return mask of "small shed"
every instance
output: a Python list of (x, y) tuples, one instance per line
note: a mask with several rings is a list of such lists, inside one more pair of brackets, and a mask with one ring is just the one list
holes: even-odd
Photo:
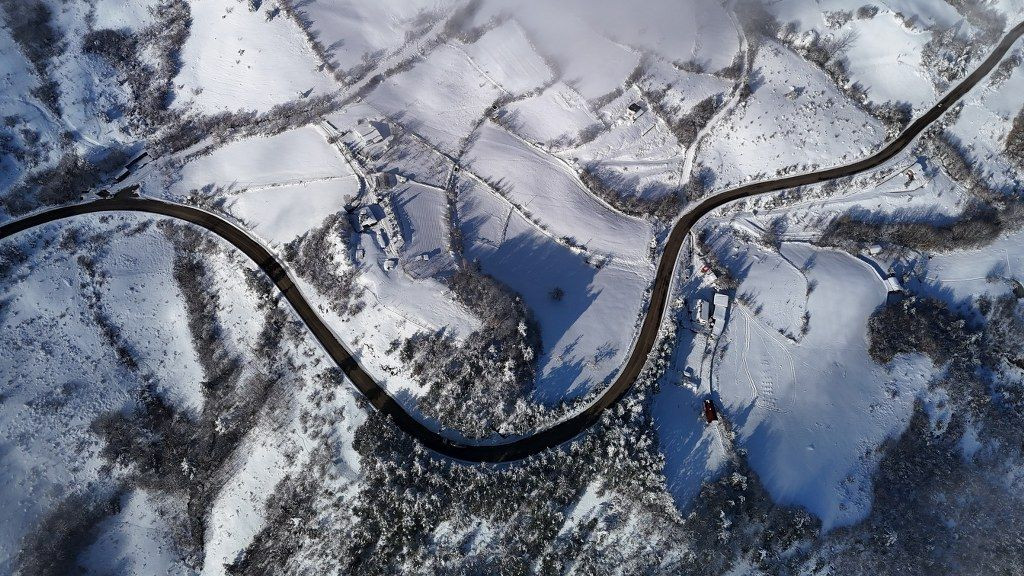
[(644, 113), (645, 109), (642, 103), (637, 101), (632, 103), (628, 105), (627, 110), (627, 117), (631, 120), (635, 120)]
[(888, 292), (890, 293), (897, 292), (902, 292), (903, 290), (902, 286), (898, 279), (894, 276), (890, 275), (884, 279), (884, 283)]
[(374, 226), (378, 223), (379, 219), (375, 216), (374, 212), (370, 206), (364, 206), (359, 209), (358, 216), (360, 226), (364, 231)]
[(388, 235), (386, 231), (378, 227), (373, 235), (376, 242), (378, 246), (381, 250), (386, 250), (391, 243)]
[(717, 410), (711, 398), (706, 398), (703, 402), (703, 412), (705, 420), (709, 424), (717, 420), (718, 420)]
[(125, 168), (130, 170), (138, 164), (149, 158), (148, 152), (143, 151), (143, 152), (130, 161), (125, 167)]

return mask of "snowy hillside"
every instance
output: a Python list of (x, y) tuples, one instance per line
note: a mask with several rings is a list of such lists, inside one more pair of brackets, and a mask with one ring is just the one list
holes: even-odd
[(266, 575), (287, 574), (1014, 574), (1024, 565), (1024, 425), (1024, 2), (1020, 0), (737, 1), (261, 0), (0, 0), (0, 478), (0, 574)]

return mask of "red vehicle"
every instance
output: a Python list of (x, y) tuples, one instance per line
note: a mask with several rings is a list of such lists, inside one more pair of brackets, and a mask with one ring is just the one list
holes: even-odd
[(706, 398), (703, 403), (703, 410), (706, 421), (710, 424), (718, 419), (717, 411), (712, 400), (710, 398)]

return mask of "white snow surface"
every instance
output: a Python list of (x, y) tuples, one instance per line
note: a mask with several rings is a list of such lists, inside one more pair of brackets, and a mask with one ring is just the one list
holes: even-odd
[(298, 12), (310, 23), (312, 31), (326, 48), (332, 63), (336, 64), (344, 77), (350, 71), (368, 61), (378, 60), (399, 50), (407, 41), (407, 33), (417, 31), (449, 13), (458, 2), (451, 0), (314, 0), (298, 4)]
[(480, 39), (464, 48), (465, 53), (470, 57), (475, 67), (490, 80), (498, 85), (509, 94), (519, 94), (538, 88), (541, 82), (547, 82), (552, 79), (553, 73), (540, 55), (535, 52), (521, 26), (514, 20), (510, 20), (484, 34)]
[(514, 102), (508, 108), (514, 113), (516, 130), (529, 140), (549, 143), (557, 139), (574, 137), (584, 129), (599, 122), (598, 118), (591, 110), (585, 99), (569, 86), (559, 81), (535, 96)]
[[(171, 274), (171, 251), (166, 241), (155, 227), (116, 242), (102, 241), (70, 253), (58, 246), (64, 233), (73, 230), (110, 235), (116, 225), (128, 229), (144, 221), (146, 217), (89, 215), (6, 239), (35, 252), (26, 266), (12, 270), (12, 282), (5, 284), (0, 300), (0, 349), (0, 395), (0, 472), (5, 479), (0, 496), (0, 572), (9, 573), (21, 539), (51, 506), (91, 483), (106, 483), (99, 438), (86, 432), (91, 422), (103, 413), (128, 407), (141, 381), (121, 365), (98, 329), (89, 306), (94, 285), (76, 259), (81, 254), (90, 254), (105, 279), (99, 287), (99, 308), (131, 343), (141, 370), (155, 375), (159, 389), (171, 404), (189, 412), (200, 409), (203, 401), (199, 389), (202, 378), (187, 331), (181, 300)], [(125, 514), (144, 514), (130, 509)]]
[(556, 237), (568, 236), (597, 254), (606, 254), (622, 260), (628, 265), (644, 264), (647, 260), (647, 249), (652, 237), (651, 225), (645, 221), (622, 214), (595, 197), (581, 182), (570, 166), (560, 159), (534, 147), (488, 121), (479, 130), (479, 137), (468, 152), (469, 165), (477, 173), (498, 183), (512, 202), (536, 218)]
[[(715, 389), (737, 433), (737, 444), (747, 450), (748, 460), (771, 495), (780, 503), (801, 505), (821, 518), (826, 530), (858, 521), (868, 514), (872, 502), (871, 477), (878, 463), (878, 448), (885, 439), (898, 436), (908, 423), (915, 398), (935, 369), (923, 356), (900, 356), (888, 368), (875, 364), (867, 353), (866, 321), (876, 307), (885, 302), (886, 291), (877, 273), (864, 263), (842, 252), (815, 249), (805, 244), (784, 243), (781, 254), (790, 264), (786, 266), (751, 246), (728, 254), (732, 270), (747, 270), (736, 293), (749, 293), (756, 302), (785, 285), (791, 301), (766, 305), (760, 314), (738, 301), (730, 307), (725, 355), (716, 366)], [(796, 315), (803, 304), (811, 317), (806, 335), (788, 338), (775, 327)], [(789, 281), (795, 269), (808, 266), (807, 279), (818, 284), (803, 303), (800, 284)]]
[(192, 21), (207, 24), (193, 27), (182, 52), (183, 68), (175, 80), (180, 86), (176, 100), (178, 106), (190, 105), (203, 112), (210, 113), (245, 109), (263, 112), (277, 105), (298, 99), (301, 95), (317, 95), (330, 92), (337, 86), (330, 77), (319, 70), (320, 62), (310, 49), (297, 26), (289, 18), (279, 17), (268, 20), (267, 13), (272, 3), (266, 1), (258, 12), (249, 10), (247, 4), (231, 0), (204, 0), (190, 3)]
[[(757, 53), (752, 69), (759, 80), (748, 102), (742, 104), (730, 118), (716, 127), (698, 154), (698, 160), (716, 171), (714, 187), (721, 190), (751, 179), (769, 178), (777, 174), (808, 171), (816, 168), (843, 164), (866, 156), (883, 143), (885, 132), (880, 123), (849, 101), (826, 75), (813, 67), (786, 47), (774, 42), (766, 42)], [(789, 97), (794, 87), (806, 89), (795, 98)]]
[(488, 107), (503, 93), (502, 87), (481, 71), (462, 49), (449, 43), (438, 47), (410, 70), (397, 74), (382, 84), (365, 100), (385, 113), (394, 117), (448, 153), (455, 154), (460, 149), (461, 143), (471, 132)]
[[(544, 234), (517, 212), (511, 204), (482, 185), (476, 185), (460, 194), (460, 211), (467, 256), (480, 262), (482, 269), (522, 295), (540, 325), (543, 346), (535, 392), (536, 398), (548, 404), (578, 396), (607, 384), (625, 360), (631, 346), (645, 291), (653, 275), (653, 266), (647, 263), (631, 263), (615, 259), (599, 269), (585, 262), (584, 256)], [(558, 287), (565, 293), (561, 300), (552, 299), (551, 293)]]

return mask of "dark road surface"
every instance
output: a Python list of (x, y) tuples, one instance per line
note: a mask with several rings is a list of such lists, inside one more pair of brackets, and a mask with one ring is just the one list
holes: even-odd
[(699, 219), (718, 207), (736, 200), (853, 175), (880, 166), (898, 153), (990, 72), (1024, 32), (1023, 23), (1008, 33), (984, 63), (890, 143), (873, 155), (853, 163), (811, 173), (751, 184), (713, 195), (682, 215), (674, 224), (658, 266), (647, 312), (629, 357), (616, 380), (594, 403), (575, 416), (525, 437), (499, 444), (473, 445), (450, 440), (425, 426), (408, 413), (371, 378), (319, 316), (298, 288), (287, 270), (269, 250), (242, 230), (223, 218), (197, 208), (146, 198), (114, 197), (43, 211), (0, 226), (0, 240), (40, 225), (79, 215), (102, 212), (144, 212), (183, 220), (204, 228), (226, 240), (247, 255), (270, 277), (328, 354), (373, 406), (391, 417), (398, 427), (432, 450), (455, 459), (472, 462), (499, 462), (517, 460), (558, 445), (576, 436), (595, 423), (603, 411), (620, 399), (635, 382), (656, 342), (679, 252), (688, 232)]

